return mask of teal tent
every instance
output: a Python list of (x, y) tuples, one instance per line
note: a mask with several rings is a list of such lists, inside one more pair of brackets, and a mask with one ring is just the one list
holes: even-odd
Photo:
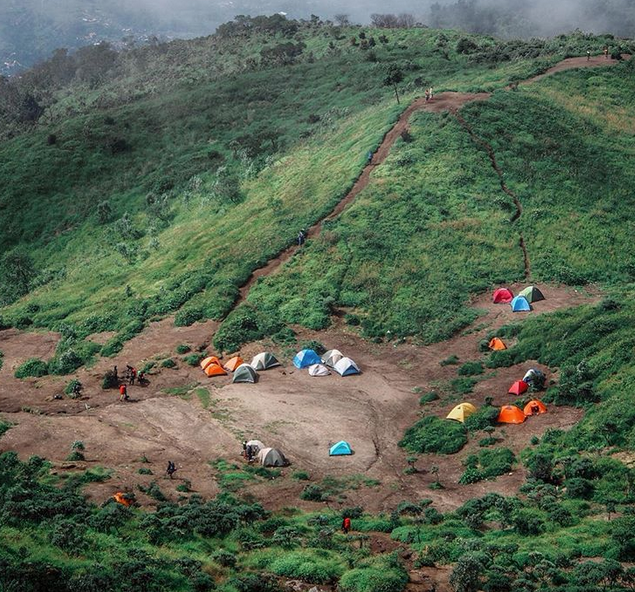
[(524, 312), (531, 311), (531, 307), (527, 299), (523, 296), (516, 296), (511, 303), (511, 307), (513, 312)]
[(332, 446), (329, 450), (329, 456), (351, 455), (353, 453), (351, 447), (349, 443), (345, 441), (340, 441)]

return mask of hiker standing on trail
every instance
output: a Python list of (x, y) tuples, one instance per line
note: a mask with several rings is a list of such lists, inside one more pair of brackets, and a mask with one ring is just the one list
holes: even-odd
[(603, 51), (605, 58), (605, 59), (609, 59), (609, 47), (607, 46), (605, 46), (603, 50)]
[(590, 50), (587, 50), (587, 61), (590, 61), (591, 55), (591, 54)]
[(174, 462), (168, 460), (168, 464), (166, 469), (166, 473), (169, 477), (171, 479), (173, 478), (173, 474), (177, 471), (177, 469)]
[(137, 371), (133, 366), (130, 370), (130, 374), (129, 381), (130, 385), (134, 385), (135, 380), (137, 376)]
[(430, 99), (430, 94), (428, 89), (426, 89), (425, 92), (425, 100), (427, 103)]
[(119, 387), (120, 397), (120, 401), (128, 401), (129, 397), (127, 392), (127, 388), (125, 384), (121, 384)]
[(246, 460), (247, 456), (247, 451), (246, 453), (247, 447), (247, 441), (245, 440), (246, 441), (242, 441), (242, 455)]
[(297, 239), (298, 246), (302, 246), (305, 243), (306, 239), (306, 233), (304, 229), (301, 229), (298, 234)]
[(342, 526), (342, 531), (344, 534), (348, 534), (351, 529), (351, 521), (350, 517), (346, 517), (343, 519)]
[(373, 155), (372, 151), (369, 151), (367, 155), (367, 164), (372, 164)]

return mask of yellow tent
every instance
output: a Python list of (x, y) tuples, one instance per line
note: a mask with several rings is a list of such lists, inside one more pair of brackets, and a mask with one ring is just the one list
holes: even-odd
[(462, 423), (472, 414), (476, 412), (477, 408), (473, 405), (469, 403), (461, 403), (452, 409), (452, 411), (447, 415), (447, 419), (450, 419), (458, 421)]

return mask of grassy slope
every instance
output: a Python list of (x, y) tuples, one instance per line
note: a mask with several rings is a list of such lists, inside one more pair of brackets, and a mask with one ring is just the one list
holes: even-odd
[[(507, 222), (515, 210), (509, 197), (500, 190), (497, 178), (483, 149), (474, 144), (452, 116), (418, 115), (412, 127), (413, 143), (399, 142), (386, 164), (375, 172), (373, 184), (339, 220), (329, 225), (329, 232), (307, 248), (283, 272), (260, 283), (250, 296), (250, 302), (287, 322), (323, 327), (328, 324), (328, 307), (347, 307), (362, 318), (362, 325), (368, 336), (414, 335), (428, 341), (445, 338), (474, 318), (475, 312), (465, 307), (470, 294), (496, 285), (523, 279), (521, 251), (516, 244), (521, 230), (526, 238), (534, 279), (575, 284), (590, 282), (620, 282), (632, 278), (632, 227), (635, 222), (629, 189), (634, 183), (632, 166), (634, 110), (632, 62), (606, 71), (568, 72), (514, 92), (498, 91), (487, 101), (470, 104), (461, 112), (476, 134), (491, 144), (509, 187), (517, 194), (524, 208), (521, 219), (513, 225)], [(299, 305), (305, 299), (326, 304), (320, 317)], [(619, 116), (623, 132), (616, 131), (615, 113)], [(607, 96), (603, 107), (585, 108), (600, 103)]]

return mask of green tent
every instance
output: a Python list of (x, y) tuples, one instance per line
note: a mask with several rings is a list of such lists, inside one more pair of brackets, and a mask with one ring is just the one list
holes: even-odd
[(232, 383), (255, 383), (257, 379), (257, 373), (255, 369), (247, 364), (241, 364), (235, 371), (232, 379)]
[(540, 290), (534, 286), (530, 286), (522, 290), (519, 294), (520, 296), (524, 296), (526, 300), (530, 303), (541, 301), (546, 299)]

